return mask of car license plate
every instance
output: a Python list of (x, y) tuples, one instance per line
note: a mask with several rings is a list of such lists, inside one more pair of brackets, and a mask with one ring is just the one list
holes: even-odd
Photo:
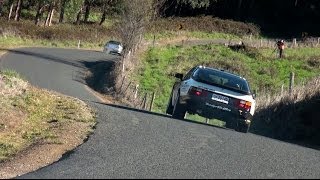
[(213, 94), (212, 96), (212, 100), (213, 100), (223, 103), (228, 104), (229, 102), (229, 98), (221, 95)]

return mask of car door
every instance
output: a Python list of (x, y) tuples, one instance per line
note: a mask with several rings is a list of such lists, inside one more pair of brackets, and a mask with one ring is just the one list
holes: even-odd
[(188, 80), (189, 79), (190, 79), (193, 73), (197, 68), (198, 67), (195, 67), (191, 69), (182, 79), (183, 80), (180, 80), (176, 81), (173, 87), (172, 98), (172, 104), (174, 107), (176, 100), (177, 102), (178, 95), (180, 88), (184, 81)]

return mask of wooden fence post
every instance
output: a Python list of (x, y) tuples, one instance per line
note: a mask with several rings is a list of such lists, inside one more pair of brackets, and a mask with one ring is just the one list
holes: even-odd
[(153, 47), (155, 47), (155, 42), (156, 36), (154, 34), (153, 41)]
[(294, 49), (297, 45), (297, 41), (296, 38), (293, 38), (293, 44), (292, 45)]
[(135, 89), (134, 99), (138, 98), (137, 97), (139, 85), (138, 83), (135, 88)]
[(77, 45), (78, 49), (80, 49), (81, 41), (80, 39), (78, 42), (78, 47)]
[(154, 101), (155, 97), (155, 92), (153, 92), (151, 101), (149, 111), (152, 111)]
[(125, 95), (126, 92), (129, 88), (132, 82), (130, 81), (127, 86), (127, 87), (122, 94)]
[(290, 96), (292, 94), (294, 86), (294, 75), (295, 77), (294, 72), (291, 72), (290, 75), (290, 79), (289, 90)]
[(281, 89), (281, 96), (282, 98), (284, 91), (283, 93), (284, 89), (284, 84), (282, 84)]
[(209, 120), (211, 119), (206, 118), (206, 124), (209, 124)]
[(142, 107), (145, 111), (146, 107), (147, 97), (147, 93), (145, 93), (143, 104), (143, 107)]
[(126, 76), (123, 76), (123, 77), (120, 88), (119, 89), (118, 93), (120, 94), (122, 91), (122, 90)]

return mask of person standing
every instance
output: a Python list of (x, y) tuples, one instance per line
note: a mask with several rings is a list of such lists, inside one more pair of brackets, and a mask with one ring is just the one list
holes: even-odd
[(285, 47), (284, 42), (284, 40), (279, 40), (279, 42), (278, 40), (276, 44), (278, 49), (279, 54), (279, 58), (282, 58), (283, 56), (283, 52)]

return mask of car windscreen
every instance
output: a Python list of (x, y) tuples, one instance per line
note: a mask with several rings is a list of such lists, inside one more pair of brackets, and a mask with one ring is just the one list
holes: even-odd
[(192, 78), (197, 81), (200, 82), (204, 83), (221, 87), (227, 89), (235, 91), (246, 95), (250, 94), (250, 89), (248, 84), (246, 80), (243, 79), (238, 76), (232, 74), (217, 70), (211, 69), (206, 69), (198, 68), (193, 74)]

